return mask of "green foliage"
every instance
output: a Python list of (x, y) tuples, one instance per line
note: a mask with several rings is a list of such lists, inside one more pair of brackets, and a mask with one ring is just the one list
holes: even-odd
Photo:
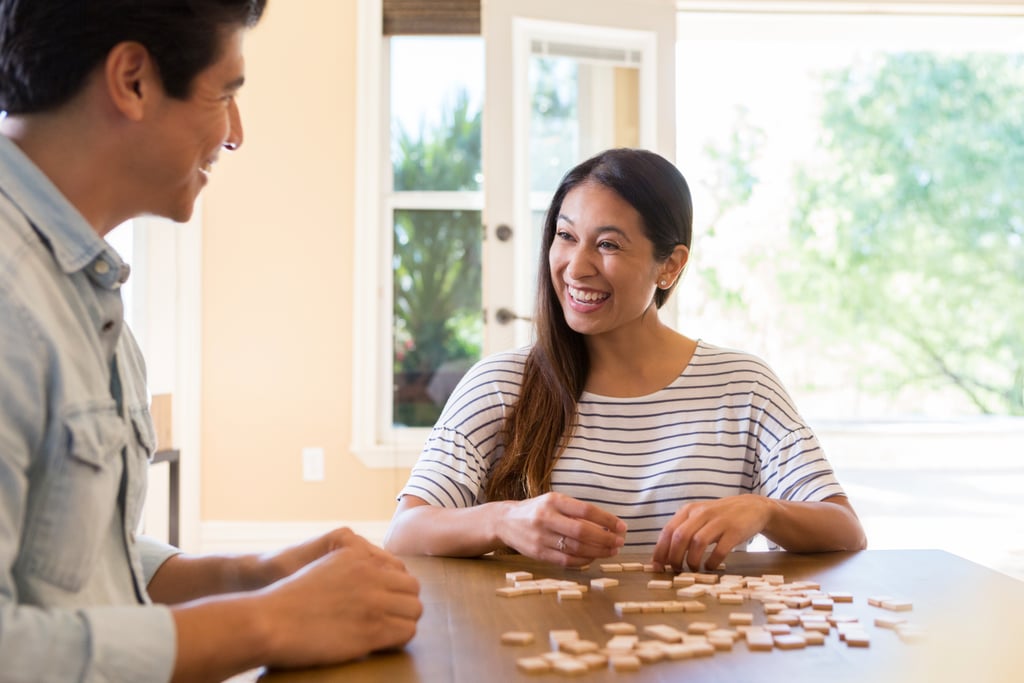
[(821, 163), (803, 168), (796, 179), (797, 203), (791, 223), (791, 264), (784, 281), (790, 297), (801, 304), (822, 339), (837, 343), (846, 340), (876, 362), (866, 363), (883, 389), (912, 385), (930, 388), (955, 388), (982, 413), (1024, 415), (1024, 59), (1016, 55), (984, 54), (945, 56), (929, 53), (888, 54), (825, 76)]
[(463, 89), (457, 93), (451, 110), (442, 112), (442, 123), (432, 130), (425, 131), (422, 126), (415, 137), (398, 124), (394, 137), (393, 162), (395, 191), (443, 191), (476, 190), (480, 189), (481, 167), (481, 111), (471, 112), (468, 93)]
[[(396, 384), (395, 423), (430, 426), (436, 419), (441, 407), (427, 394), (427, 381), (445, 362), (474, 360), (480, 357), (483, 331), (481, 296), (481, 217), (479, 211), (450, 210), (397, 210), (394, 215), (393, 274), (394, 371)], [(457, 96), (453, 109), (442, 116), (443, 123), (414, 137), (400, 127), (396, 132), (393, 168), (396, 191), (441, 191), (478, 190), (480, 184), (481, 154), (481, 112), (471, 113), (466, 93)]]
[[(752, 170), (763, 149), (765, 141), (764, 131), (751, 122), (747, 107), (737, 107), (736, 118), (725, 145), (719, 146), (709, 143), (702, 148), (705, 156), (715, 164), (715, 177), (706, 183), (713, 211), (705, 226), (693, 238), (702, 242), (715, 239), (718, 235), (720, 224), (726, 216), (750, 201), (759, 180)], [(745, 313), (746, 304), (743, 298), (742, 284), (721, 275), (712, 265), (701, 270), (701, 279), (709, 297), (733, 313)]]

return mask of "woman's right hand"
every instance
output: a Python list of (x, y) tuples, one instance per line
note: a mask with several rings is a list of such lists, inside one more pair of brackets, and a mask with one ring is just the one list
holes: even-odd
[(504, 506), (498, 526), (498, 536), (505, 545), (525, 556), (564, 566), (583, 566), (596, 559), (615, 556), (623, 545), (627, 528), (624, 521), (596, 506), (556, 492), (551, 492), (537, 497), (520, 501), (504, 501), (498, 504)]

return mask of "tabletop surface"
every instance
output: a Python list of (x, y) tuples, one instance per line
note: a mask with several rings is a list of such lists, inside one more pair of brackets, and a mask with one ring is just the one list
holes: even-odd
[[(783, 575), (785, 582), (810, 581), (819, 583), (821, 592), (851, 592), (854, 602), (833, 604), (832, 614), (857, 617), (871, 639), (869, 647), (849, 647), (832, 628), (823, 645), (796, 650), (751, 651), (741, 638), (730, 651), (715, 652), (714, 656), (646, 664), (637, 672), (614, 671), (606, 666), (581, 675), (587, 681), (702, 681), (785, 682), (797, 681), (965, 681), (969, 683), (1024, 682), (1024, 583), (941, 550), (871, 550), (851, 553), (796, 554), (783, 552), (731, 553), (723, 570), (707, 573), (760, 577), (767, 574)], [(610, 637), (603, 625), (623, 621), (637, 625), (641, 640), (654, 639), (642, 631), (645, 625), (667, 624), (683, 631), (694, 621), (711, 622), (727, 629), (730, 612), (752, 612), (754, 625), (767, 623), (762, 602), (747, 598), (741, 606), (720, 605), (714, 596), (701, 597), (708, 609), (695, 613), (616, 613), (617, 602), (679, 600), (674, 591), (648, 588), (651, 579), (672, 579), (673, 573), (624, 572), (607, 574), (597, 562), (585, 570), (569, 570), (513, 555), (467, 559), (404, 557), (409, 570), (420, 579), (424, 613), (414, 639), (401, 651), (376, 654), (355, 662), (320, 669), (264, 672), (259, 683), (353, 681), (463, 682), (556, 680), (565, 677), (557, 673), (527, 674), (517, 668), (516, 659), (550, 652), (549, 630), (576, 629), (580, 638), (604, 645)], [(495, 590), (507, 585), (506, 572), (527, 570), (537, 579), (562, 579), (589, 585), (592, 578), (619, 578), (619, 585), (605, 590), (587, 590), (580, 600), (559, 601), (553, 593), (500, 598)], [(876, 617), (904, 618), (919, 628), (924, 637), (916, 643), (904, 642), (894, 631), (875, 626)], [(868, 604), (868, 599), (882, 595), (912, 602), (911, 611), (893, 612)], [(518, 646), (501, 644), (502, 633), (523, 630), (536, 634), (533, 644)], [(621, 556), (604, 562), (649, 562), (649, 556)]]

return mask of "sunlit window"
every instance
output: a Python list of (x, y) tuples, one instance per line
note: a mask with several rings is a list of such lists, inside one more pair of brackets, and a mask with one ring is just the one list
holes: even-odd
[(392, 190), (387, 200), (387, 212), (392, 224), (392, 262), (393, 332), (391, 424), (396, 427), (431, 427), (462, 374), (481, 356), (483, 331), (481, 295), (482, 202), (481, 193), (481, 105), (483, 74), (483, 45), (478, 37), (434, 37), (394, 37), (390, 39), (391, 86), (391, 146)]
[(1024, 478), (1024, 248), (1024, 17), (819, 15), (682, 12), (678, 26), (679, 165), (690, 182), (696, 207), (693, 259), (679, 295), (680, 327), (716, 343), (752, 350), (766, 357), (795, 395), (801, 410), (822, 435), (825, 447), (863, 515), (874, 545), (942, 547), (1024, 576), (1024, 531), (1019, 488)]

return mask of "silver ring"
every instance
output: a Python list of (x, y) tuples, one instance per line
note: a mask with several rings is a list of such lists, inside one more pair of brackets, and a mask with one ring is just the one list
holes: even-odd
[(561, 536), (557, 543), (557, 549), (561, 552), (565, 552), (566, 548), (566, 536)]

